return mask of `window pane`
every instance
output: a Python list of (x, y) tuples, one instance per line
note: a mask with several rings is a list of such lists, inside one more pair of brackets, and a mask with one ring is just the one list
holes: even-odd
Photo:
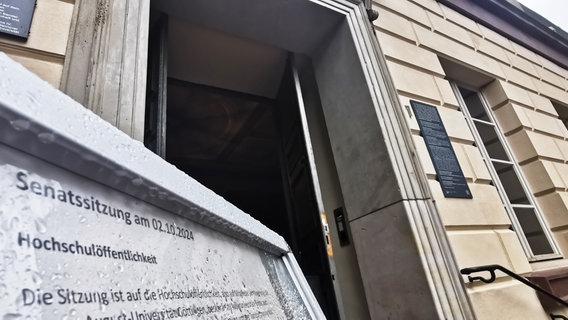
[(460, 92), (463, 98), (471, 117), (482, 120), (486, 121), (490, 121), (490, 120), (486, 113), (485, 109), (477, 93), (460, 87)]
[(525, 236), (527, 240), (534, 255), (550, 254), (554, 253), (554, 252), (544, 233), (543, 229), (538, 220), (535, 212), (533, 208), (514, 208), (517, 218), (523, 230)]
[(475, 121), (474, 123), (485, 147), (491, 159), (495, 159), (509, 161), (509, 159), (498, 137), (494, 127), (495, 126)]
[(530, 203), (519, 179), (514, 169), (512, 164), (504, 164), (496, 162), (492, 162), (503, 186), (511, 204), (530, 204)]

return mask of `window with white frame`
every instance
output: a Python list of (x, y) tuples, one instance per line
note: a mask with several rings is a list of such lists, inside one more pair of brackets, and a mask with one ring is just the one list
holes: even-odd
[(532, 261), (554, 258), (559, 256), (559, 252), (536, 204), (532, 195), (523, 179), (520, 169), (506, 143), (504, 136), (499, 129), (485, 100), (480, 92), (466, 88), (452, 82), (452, 87), (458, 99), (461, 109), (474, 136), (476, 144), (482, 154), (491, 175), (493, 183), (497, 189), (512, 223), (512, 227), (519, 237), (521, 243), (528, 257)]

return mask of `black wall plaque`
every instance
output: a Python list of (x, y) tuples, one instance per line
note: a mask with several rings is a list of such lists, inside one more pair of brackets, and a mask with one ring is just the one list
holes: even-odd
[(37, 0), (0, 0), (0, 32), (27, 39), (29, 34), (29, 31), (35, 6)]
[(468, 186), (446, 131), (436, 107), (415, 101), (410, 101), (412, 107), (432, 161), (439, 181), (441, 185), (444, 196), (454, 198), (472, 198), (471, 192)]

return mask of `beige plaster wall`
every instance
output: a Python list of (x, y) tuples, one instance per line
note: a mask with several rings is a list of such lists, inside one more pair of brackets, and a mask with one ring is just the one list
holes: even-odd
[(0, 51), (4, 52), (46, 81), (55, 87), (59, 88), (69, 33), (72, 17), (74, 4), (74, 0), (37, 0), (37, 2), (30, 29), (30, 34), (28, 40), (21, 40), (4, 34), (0, 34)]
[[(518, 273), (525, 274), (535, 270), (568, 265), (568, 261), (562, 259), (551, 262), (529, 263), (516, 235), (510, 228), (511, 223), (480, 154), (473, 142), (473, 137), (462, 114), (438, 57), (458, 62), (470, 69), (496, 79), (482, 91), (491, 105), (498, 123), (504, 132), (516, 158), (564, 256), (568, 255), (568, 133), (550, 101), (563, 102), (568, 106), (568, 71), (433, 0), (375, 0), (374, 6), (380, 15), (374, 23), (378, 40), (384, 52), (419, 155), (428, 178), (433, 198), (444, 223), (460, 268), (489, 264), (500, 264)], [(410, 98), (437, 106), (474, 198), (470, 200), (444, 198), (428, 153), (409, 103)], [(544, 310), (534, 292), (499, 273), (499, 279), (493, 284), (466, 284), (478, 319), (549, 319), (548, 310)], [(566, 309), (559, 314), (568, 315)]]

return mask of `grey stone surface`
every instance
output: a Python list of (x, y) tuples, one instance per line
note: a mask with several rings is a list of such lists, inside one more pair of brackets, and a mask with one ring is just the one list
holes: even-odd
[(354, 244), (359, 255), (360, 268), (364, 282), (365, 291), (372, 319), (435, 319), (439, 318), (421, 259), (421, 254), (417, 247), (404, 204), (401, 202), (361, 218), (351, 223), (353, 234)]
[(153, 7), (173, 16), (198, 25), (212, 28), (271, 45), (296, 53), (311, 53), (317, 46), (320, 40), (332, 31), (337, 23), (344, 19), (342, 14), (312, 1), (298, 0), (241, 0), (237, 1), (229, 0), (207, 0), (177, 1), (153, 1)]
[(396, 176), (388, 153), (374, 106), (369, 93), (367, 84), (352, 40), (347, 22), (341, 24), (332, 37), (321, 50), (314, 60), (314, 65), (327, 126), (348, 214), (348, 219), (352, 220), (391, 204), (402, 199)]
[(334, 218), (334, 210), (344, 206), (344, 202), (331, 147), (315, 79), (311, 63), (306, 63), (307, 67), (301, 69), (300, 76), (306, 115), (313, 147), (314, 156), (317, 167), (317, 174), (320, 182), (322, 199), (333, 244), (333, 259), (336, 269), (336, 279), (341, 290), (336, 295), (336, 299), (343, 301), (344, 311), (344, 319), (350, 319), (365, 320), (370, 319), (361, 277), (359, 271), (357, 257), (352, 243), (344, 246), (339, 245), (338, 227)]
[(97, 1), (85, 0), (76, 0), (75, 7), (60, 89), (80, 103), (93, 111), (105, 120), (137, 140), (143, 140), (146, 86), (147, 53), (150, 0), (101, 0)]

